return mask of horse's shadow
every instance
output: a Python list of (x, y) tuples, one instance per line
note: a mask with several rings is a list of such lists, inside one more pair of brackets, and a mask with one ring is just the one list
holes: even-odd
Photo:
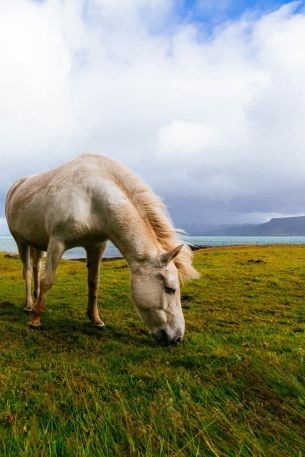
[(3, 320), (9, 321), (16, 322), (16, 317), (20, 315), (22, 311), (21, 307), (11, 302), (7, 301), (3, 301), (1, 302), (0, 303), (0, 321), (3, 317)]
[(128, 345), (141, 346), (145, 345), (151, 347), (155, 346), (155, 343), (151, 339), (149, 333), (139, 328), (135, 330), (139, 332), (136, 334), (132, 334), (121, 331), (119, 328), (113, 325), (106, 325), (106, 330), (102, 331), (95, 328), (89, 323), (83, 323), (79, 326), (81, 333), (95, 337), (99, 337), (102, 333), (102, 336), (109, 340), (110, 339), (116, 340)]
[[(61, 345), (67, 346), (67, 349), (75, 350), (79, 337), (84, 336), (89, 336), (98, 341), (103, 340), (107, 342), (114, 341), (119, 341), (125, 345), (130, 346), (143, 347), (143, 345), (147, 347), (153, 347), (157, 344), (152, 340), (147, 331), (133, 326), (133, 332), (124, 332), (114, 325), (106, 325), (106, 330), (100, 330), (92, 326), (89, 322), (81, 321), (71, 318), (60, 318), (53, 316), (48, 313), (43, 324), (39, 332), (51, 339), (60, 339)], [(0, 322), (6, 322), (13, 323), (19, 326), (25, 327), (28, 316), (22, 312), (24, 307), (8, 301), (2, 301), (0, 304)], [(29, 330), (29, 332), (37, 332), (37, 330)]]

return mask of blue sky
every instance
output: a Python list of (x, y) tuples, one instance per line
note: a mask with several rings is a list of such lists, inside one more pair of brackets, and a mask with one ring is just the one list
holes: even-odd
[(304, 10), (304, 0), (297, 1), (271, 0), (184, 0), (175, 3), (175, 16), (176, 24), (194, 24), (198, 29), (198, 36), (202, 39), (208, 39), (215, 35), (219, 29), (227, 23), (240, 20), (244, 17), (250, 17), (258, 19), (267, 14), (274, 12), (282, 6), (290, 3), (294, 5), (294, 14)]
[[(183, 20), (187, 19), (191, 22), (195, 22), (208, 25), (217, 24), (227, 21), (237, 20), (241, 16), (245, 14), (254, 14), (260, 16), (275, 10), (285, 4), (293, 2), (278, 0), (224, 0), (204, 0), (200, 1), (196, 0), (185, 0), (181, 2), (179, 10), (179, 17)], [(301, 2), (299, 2), (301, 7)]]
[(305, 71), (305, 2), (258, 1), (164, 0), (12, 0), (0, 3), (0, 164), (0, 234), (7, 231), (4, 218), (4, 201), (8, 188), (19, 177), (48, 170), (86, 151), (107, 154), (124, 162), (146, 181), (165, 201), (176, 224), (189, 230), (189, 222), (197, 223), (197, 227), (221, 223), (260, 222), (275, 216), (304, 214), (305, 177), (305, 95), (304, 91)]

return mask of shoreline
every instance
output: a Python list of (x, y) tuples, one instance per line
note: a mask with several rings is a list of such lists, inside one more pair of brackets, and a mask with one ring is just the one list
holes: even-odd
[[(189, 245), (193, 252), (200, 251), (208, 249), (238, 249), (250, 247), (259, 247), (263, 248), (272, 247), (305, 247), (305, 244), (299, 243), (274, 243), (266, 244), (249, 243), (245, 244), (234, 244), (228, 245), (230, 244), (222, 245), (200, 245), (196, 246), (192, 245)], [(0, 255), (2, 255), (6, 258), (19, 258), (19, 254), (16, 252), (0, 251)], [(121, 260), (125, 260), (124, 256), (114, 256), (112, 257), (103, 257), (101, 262), (105, 262)], [(84, 257), (79, 257), (75, 258), (63, 258), (60, 260), (69, 261), (76, 261), (85, 263), (87, 259)]]

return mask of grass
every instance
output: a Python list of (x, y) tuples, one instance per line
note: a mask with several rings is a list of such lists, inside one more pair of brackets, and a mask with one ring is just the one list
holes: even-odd
[(27, 316), (23, 315), (24, 289), (19, 259), (0, 257), (0, 456), (146, 456), (305, 456), (305, 246), (280, 246), (221, 248), (205, 249), (195, 254), (195, 265), (202, 274), (201, 279), (188, 284), (181, 293), (186, 323), (185, 343), (177, 347), (159, 347), (149, 336), (133, 309), (129, 296), (129, 271), (123, 259), (103, 263), (100, 291), (101, 315), (108, 328), (105, 333), (91, 328), (85, 317), (86, 301), (86, 268), (82, 262), (62, 261), (53, 287), (49, 294), (41, 332), (29, 331), (26, 326)]

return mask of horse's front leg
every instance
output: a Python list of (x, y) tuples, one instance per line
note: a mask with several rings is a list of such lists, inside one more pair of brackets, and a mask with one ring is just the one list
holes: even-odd
[(64, 243), (60, 240), (53, 238), (51, 238), (49, 242), (48, 247), (45, 268), (40, 283), (40, 288), (39, 293), (36, 304), (33, 309), (33, 314), (31, 319), (28, 323), (29, 328), (39, 328), (41, 325), (41, 315), (43, 311), (44, 307), (45, 298), (48, 291), (54, 282), (56, 270), (60, 259), (65, 249)]
[(99, 245), (94, 248), (86, 249), (87, 253), (88, 282), (88, 301), (87, 314), (93, 325), (94, 326), (99, 329), (104, 330), (105, 326), (104, 322), (100, 319), (97, 304), (97, 291), (99, 282), (99, 278), (100, 266), (102, 255), (106, 247), (107, 243), (106, 242)]
[(43, 252), (39, 250), (32, 248), (31, 249), (31, 253), (33, 260), (33, 266), (34, 286), (34, 291), (33, 295), (35, 303), (37, 300), (39, 295), (40, 285), (40, 279), (41, 261), (43, 256)]

